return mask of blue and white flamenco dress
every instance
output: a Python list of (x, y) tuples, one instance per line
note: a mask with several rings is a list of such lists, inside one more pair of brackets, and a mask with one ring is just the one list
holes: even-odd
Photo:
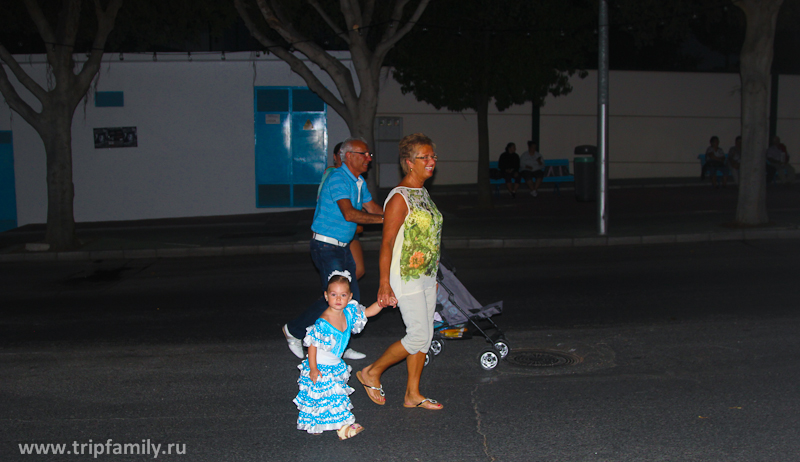
[(329, 430), (339, 430), (342, 426), (355, 423), (355, 417), (350, 411), (353, 407), (348, 396), (355, 390), (348, 385), (351, 369), (341, 358), (347, 346), (351, 335), (361, 332), (368, 320), (364, 312), (364, 306), (355, 301), (350, 301), (344, 310), (348, 328), (343, 332), (337, 329), (326, 320), (319, 318), (314, 325), (307, 328), (307, 333), (303, 341), (305, 347), (313, 345), (317, 348), (317, 367), (320, 373), (316, 383), (311, 381), (308, 357), (299, 365), (300, 375), (298, 380), (299, 392), (293, 401), (297, 406), (299, 412), (297, 424), (297, 428), (312, 433), (319, 433)]

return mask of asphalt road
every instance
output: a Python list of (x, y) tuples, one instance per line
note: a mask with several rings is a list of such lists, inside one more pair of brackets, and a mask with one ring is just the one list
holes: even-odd
[[(394, 367), (383, 377), (388, 403), (384, 408), (371, 404), (352, 378), (354, 413), (367, 430), (352, 441), (339, 442), (332, 434), (314, 438), (294, 429), (297, 363), (280, 336), (279, 326), (316, 296), (318, 280), (307, 254), (239, 257), (0, 265), (0, 431), (0, 460), (88, 460), (94, 444), (141, 443), (184, 445), (186, 454), (159, 454), (157, 460), (226, 461), (287, 460), (676, 461), (799, 461), (800, 379), (797, 302), (800, 241), (777, 240), (568, 249), (454, 251), (449, 254), (463, 283), (483, 303), (503, 299), (507, 310), (495, 320), (505, 329), (515, 355), (533, 348), (561, 352), (579, 359), (575, 365), (534, 369), (505, 362), (492, 372), (481, 371), (475, 358), (484, 345), (477, 339), (450, 342), (423, 374), (423, 391), (446, 406), (442, 413), (402, 409), (403, 366)], [(392, 309), (371, 320), (352, 346), (374, 358), (404, 331), (398, 313)], [(20, 455), (20, 443), (66, 444), (83, 455)], [(367, 252), (367, 275), (361, 282), (367, 303), (377, 290), (376, 254)], [(97, 455), (100, 460), (153, 460), (152, 446), (150, 455)]]

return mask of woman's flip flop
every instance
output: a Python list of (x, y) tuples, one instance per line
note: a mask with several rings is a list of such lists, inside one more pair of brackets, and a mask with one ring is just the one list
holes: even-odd
[(378, 387), (374, 387), (366, 384), (362, 377), (361, 370), (356, 373), (357, 380), (363, 385), (368, 396), (370, 400), (379, 405), (385, 405), (385, 399), (382, 401), (380, 401), (371, 394), (369, 390), (374, 390), (380, 392), (380, 397), (385, 397), (385, 394), (382, 388), (382, 385)]
[(420, 408), (428, 410), (440, 410), (444, 407), (437, 401), (433, 399), (425, 398), (420, 402), (415, 405), (413, 404), (405, 404), (404, 402), (404, 407), (409, 408)]
[(358, 423), (354, 423), (349, 425), (344, 426), (338, 430), (337, 429), (337, 434), (340, 440), (345, 440), (354, 437), (365, 429)]

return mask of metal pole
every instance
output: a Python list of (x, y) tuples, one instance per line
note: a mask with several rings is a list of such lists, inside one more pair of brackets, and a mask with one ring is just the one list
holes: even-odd
[(609, 61), (608, 57), (609, 39), (609, 31), (608, 8), (607, 0), (600, 0), (599, 11), (599, 23), (598, 34), (599, 38), (598, 63), (598, 134), (597, 138), (598, 150), (597, 168), (598, 180), (598, 231), (600, 236), (607, 236), (607, 159), (608, 137), (608, 79)]

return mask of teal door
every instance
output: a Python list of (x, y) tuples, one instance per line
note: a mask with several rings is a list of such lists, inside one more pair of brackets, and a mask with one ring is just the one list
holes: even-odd
[(15, 228), (17, 227), (17, 216), (15, 186), (15, 180), (13, 156), (12, 131), (0, 131), (0, 232)]
[(290, 87), (256, 87), (254, 96), (255, 130), (256, 207), (315, 207), (317, 188), (327, 162), (327, 128), (326, 105), (318, 96), (306, 88)]

